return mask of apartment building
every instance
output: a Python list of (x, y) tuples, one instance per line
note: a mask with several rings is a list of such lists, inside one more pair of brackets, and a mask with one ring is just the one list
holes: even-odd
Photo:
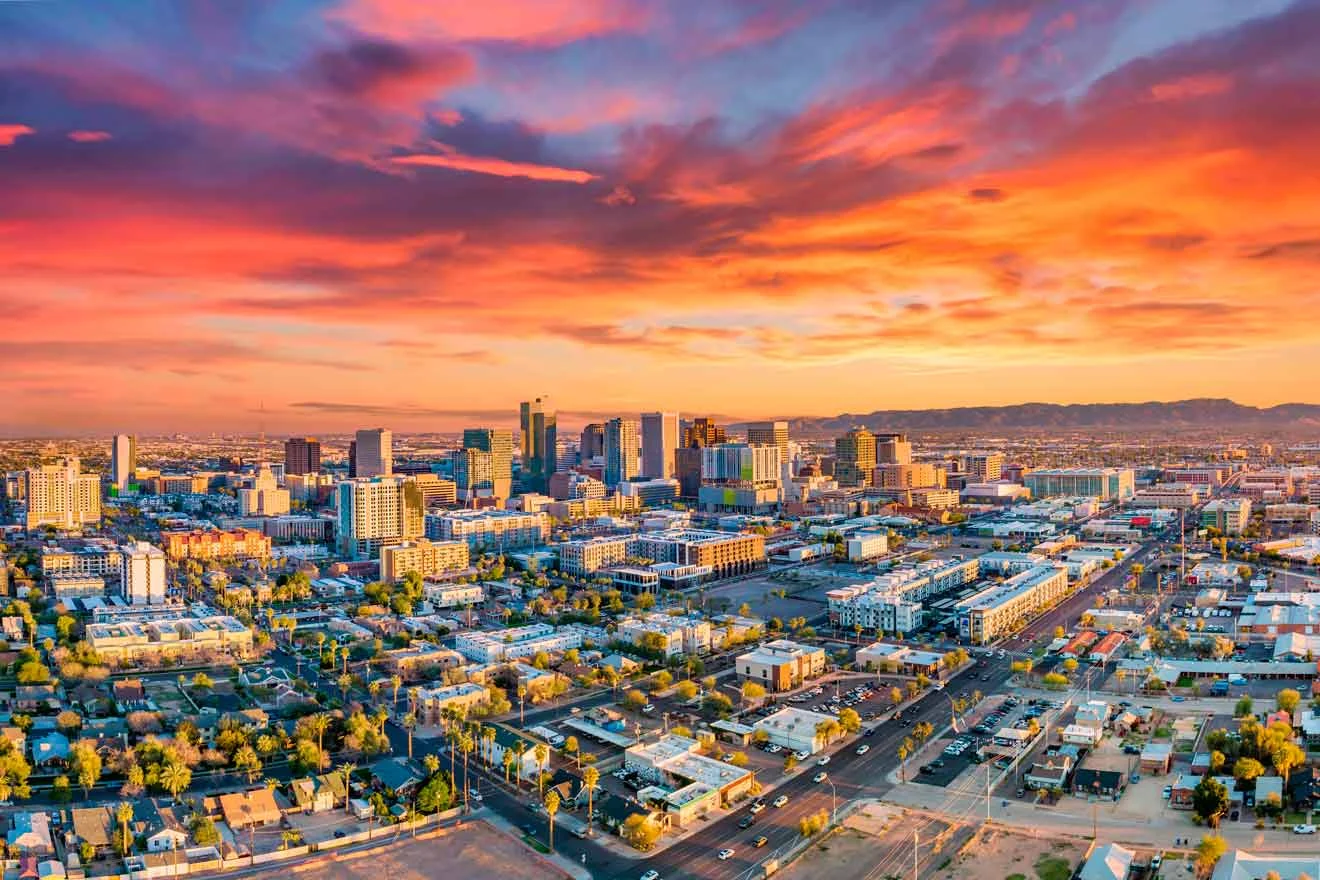
[(555, 545), (559, 558), (559, 569), (566, 574), (577, 577), (588, 576), (602, 568), (623, 563), (632, 553), (634, 541), (632, 536), (602, 536), (588, 539), (570, 541)]
[(1203, 496), (1203, 490), (1195, 484), (1161, 484), (1137, 491), (1131, 500), (1132, 506), (1143, 508), (1178, 509), (1189, 509), (1199, 504)]
[(429, 582), (423, 585), (424, 598), (438, 608), (453, 608), (478, 605), (484, 602), (486, 598), (485, 588), (480, 584), (435, 583)]
[(331, 542), (334, 538), (334, 520), (320, 516), (289, 515), (267, 518), (262, 523), (262, 531), (273, 541), (305, 541), (315, 543)]
[(864, 427), (857, 427), (835, 440), (835, 466), (834, 475), (840, 487), (862, 487), (868, 484), (877, 463), (876, 436)]
[(47, 577), (47, 582), (54, 597), (58, 600), (64, 600), (74, 598), (97, 598), (105, 596), (106, 584), (103, 576), (78, 574), (55, 574)]
[(960, 456), (961, 469), (967, 476), (969, 481), (981, 483), (994, 482), (1002, 478), (1005, 456), (999, 452), (984, 452), (978, 451), (965, 453)]
[(872, 485), (885, 489), (947, 488), (947, 475), (945, 469), (929, 463), (911, 463), (909, 464), (879, 464), (872, 471)]
[(1166, 482), (1197, 487), (1203, 492), (1210, 491), (1222, 485), (1229, 473), (1228, 468), (1216, 465), (1187, 465), (1167, 467), (1162, 471), (1162, 477)]
[(636, 645), (642, 645), (644, 640), (652, 641), (663, 640), (663, 652), (665, 657), (708, 653), (712, 643), (712, 628), (709, 621), (693, 617), (676, 617), (658, 613), (639, 617), (628, 618), (619, 622), (615, 634), (618, 639)]
[(240, 512), (242, 516), (276, 516), (288, 514), (291, 508), (289, 491), (280, 487), (278, 481), (268, 465), (262, 464), (253, 478), (250, 486), (239, 491)]
[(156, 605), (165, 603), (167, 589), (166, 572), (166, 557), (164, 552), (150, 543), (140, 541), (120, 546), (120, 581), (123, 598), (133, 605)]
[(392, 432), (382, 428), (358, 430), (355, 435), (351, 458), (352, 476), (359, 478), (387, 477), (393, 474)]
[(1249, 523), (1251, 514), (1251, 501), (1246, 498), (1219, 498), (1207, 502), (1201, 509), (1201, 528), (1214, 528), (1227, 535), (1240, 535)]
[(101, 577), (120, 574), (121, 553), (118, 547), (107, 541), (97, 541), (91, 543), (70, 547), (47, 545), (41, 548), (40, 561), (43, 577), (49, 579), (58, 575)]
[(377, 559), (381, 547), (421, 536), (423, 532), (424, 502), (416, 483), (409, 477), (386, 477), (348, 479), (338, 484), (336, 494), (338, 518), (337, 534), (341, 553), (355, 560)]
[(285, 441), (284, 447), (285, 457), (285, 475), (298, 475), (315, 474), (319, 472), (321, 467), (321, 449), (319, 441), (315, 438), (309, 437), (291, 438)]
[(469, 545), (464, 541), (433, 541), (424, 538), (383, 546), (380, 551), (380, 579), (386, 583), (396, 583), (403, 580), (409, 571), (415, 571), (424, 578), (467, 569), (469, 565)]
[(741, 655), (735, 660), (735, 667), (740, 678), (746, 681), (754, 681), (761, 684), (770, 692), (781, 692), (793, 689), (805, 681), (823, 674), (826, 667), (826, 657), (824, 649), (780, 639), (768, 642), (751, 651)]
[(101, 517), (101, 482), (99, 474), (82, 473), (78, 457), (69, 457), (56, 464), (42, 465), (22, 472), (23, 488), (19, 491), (25, 498), (23, 522), (28, 531), (48, 526), (62, 530), (79, 530), (87, 526), (99, 524)]
[(419, 689), (415, 702), (418, 721), (421, 725), (435, 726), (443, 723), (445, 710), (457, 710), (467, 714), (475, 707), (488, 701), (488, 695), (485, 687), (469, 682), (464, 682), (453, 686)]
[(1053, 564), (1036, 567), (1017, 574), (1000, 584), (992, 585), (955, 605), (961, 637), (975, 644), (984, 644), (1013, 631), (1015, 627), (1036, 613), (1054, 604), (1068, 594), (1067, 567)]
[(216, 530), (212, 531), (173, 531), (161, 533), (165, 554), (172, 561), (191, 559), (202, 561), (225, 559), (263, 559), (271, 556), (272, 538), (259, 531), (247, 529), (235, 529), (227, 531)]
[(168, 657), (180, 657), (208, 652), (228, 654), (237, 657), (248, 656), (253, 646), (252, 631), (235, 618), (221, 615), (198, 618), (180, 618), (138, 622), (134, 621), (87, 624), (86, 640), (91, 648), (103, 658), (118, 661)]
[(1123, 501), (1131, 498), (1135, 493), (1135, 472), (1130, 468), (1107, 467), (1103, 468), (1065, 468), (1035, 470), (1024, 477), (1025, 484), (1035, 497), (1064, 496), (1093, 496), (1105, 501)]
[(764, 566), (766, 562), (765, 540), (762, 535), (685, 529), (655, 533), (643, 533), (636, 537), (635, 554), (659, 562), (675, 563), (681, 566), (707, 567), (716, 578), (749, 572)]
[(832, 624), (845, 627), (860, 625), (869, 630), (882, 630), (888, 632), (908, 632), (920, 626), (924, 600), (975, 581), (980, 571), (980, 561), (974, 557), (969, 559), (935, 560), (899, 566), (864, 583), (828, 590), (826, 596), (828, 613)]
[[(584, 629), (576, 627), (557, 627), (547, 624), (533, 624), (525, 626), (487, 632), (483, 631), (459, 633), (455, 638), (454, 649), (472, 661), (482, 663), (493, 663), (534, 656), (537, 652), (561, 653), (572, 648), (582, 648), (584, 640)], [(608, 640), (602, 631), (599, 643), (603, 644)]]
[(532, 513), (509, 510), (490, 509), (486, 510), (460, 510), (428, 515), (425, 519), (425, 536), (433, 540), (466, 541), (471, 549), (485, 548), (501, 551), (535, 546), (545, 542), (549, 534), (549, 517), (543, 512)]

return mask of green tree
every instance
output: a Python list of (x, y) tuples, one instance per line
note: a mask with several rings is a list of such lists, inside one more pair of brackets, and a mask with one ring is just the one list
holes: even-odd
[(544, 797), (544, 806), (548, 819), (548, 843), (552, 854), (554, 850), (554, 843), (553, 839), (554, 831), (555, 817), (560, 807), (560, 795), (552, 788)]
[(647, 817), (640, 814), (633, 814), (626, 819), (620, 831), (621, 836), (635, 849), (642, 852), (650, 851), (654, 847), (660, 836), (661, 831), (658, 825)]
[(177, 802), (179, 794), (184, 791), (190, 786), (192, 779), (192, 773), (189, 768), (177, 763), (167, 763), (161, 768), (159, 776), (159, 784), (165, 791), (169, 792), (173, 800)]
[(446, 773), (438, 772), (431, 776), (418, 792), (416, 802), (418, 811), (424, 814), (431, 814), (449, 809), (453, 804), (454, 799), (453, 790)]
[(1237, 701), (1234, 712), (1234, 718), (1243, 718), (1252, 715), (1253, 709), (1253, 699), (1249, 696), (1243, 696)]
[(1207, 775), (1198, 784), (1193, 791), (1193, 809), (1196, 815), (1212, 827), (1216, 827), (1220, 819), (1228, 809), (1229, 803), (1229, 794), (1227, 788), (1221, 783)]
[(57, 803), (67, 803), (71, 798), (71, 789), (69, 777), (66, 775), (59, 775), (53, 780), (51, 797), (53, 801)]
[(1218, 861), (1226, 853), (1227, 845), (1224, 839), (1217, 835), (1209, 835), (1202, 838), (1196, 848), (1197, 855), (1195, 862), (1198, 877), (1209, 877)]
[(85, 797), (89, 797), (91, 790), (100, 778), (102, 770), (102, 759), (90, 741), (85, 741), (74, 744), (70, 751), (70, 768), (79, 784), (83, 788)]
[(254, 782), (261, 773), (263, 765), (254, 748), (248, 745), (244, 745), (235, 752), (233, 760), (234, 767), (248, 776), (249, 783)]
[(1279, 710), (1287, 712), (1291, 715), (1296, 709), (1300, 702), (1301, 696), (1296, 689), (1286, 688), (1279, 691), (1276, 695), (1276, 704)]

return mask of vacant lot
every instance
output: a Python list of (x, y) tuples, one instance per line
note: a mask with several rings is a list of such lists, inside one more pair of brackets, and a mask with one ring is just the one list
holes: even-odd
[(988, 880), (1068, 880), (1085, 851), (1081, 843), (1068, 839), (1049, 839), (1017, 834), (997, 829), (982, 829), (947, 866), (929, 875), (936, 880), (959, 880), (971, 876)]
[(297, 869), (299, 875), (325, 880), (426, 880), (439, 876), (462, 878), (488, 877), (527, 880), (562, 880), (566, 875), (538, 857), (524, 845), (478, 820), (450, 830), (435, 838), (414, 840), (402, 835), (396, 844), (359, 853), (347, 853)]

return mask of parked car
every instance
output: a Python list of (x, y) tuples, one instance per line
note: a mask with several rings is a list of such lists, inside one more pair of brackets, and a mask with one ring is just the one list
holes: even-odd
[(1301, 824), (1293, 826), (1293, 834), (1309, 835), (1316, 834), (1317, 830), (1317, 826), (1312, 824)]

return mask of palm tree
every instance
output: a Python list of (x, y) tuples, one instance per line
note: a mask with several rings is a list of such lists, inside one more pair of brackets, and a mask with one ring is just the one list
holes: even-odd
[(129, 851), (129, 833), (134, 811), (132, 805), (127, 802), (120, 802), (116, 807), (115, 816), (121, 836), (121, 844), (123, 853), (127, 854)]
[(397, 705), (398, 693), (402, 684), (402, 679), (400, 675), (395, 674), (390, 677), (390, 683), (393, 693), (393, 708), (397, 713)]
[(538, 793), (543, 793), (543, 778), (545, 770), (545, 765), (548, 760), (549, 754), (549, 748), (543, 743), (537, 743), (533, 750), (537, 765), (538, 779)]
[(186, 767), (172, 763), (168, 763), (162, 769), (160, 775), (160, 784), (165, 790), (169, 791), (173, 799), (177, 801), (179, 793), (187, 788), (190, 782), (191, 773)]
[(493, 763), (493, 751), (496, 738), (496, 731), (493, 726), (487, 725), (482, 728), (481, 736), (482, 740), (485, 745), (486, 760), (488, 767)]
[(308, 721), (309, 729), (316, 734), (317, 738), (318, 752), (318, 771), (324, 760), (323, 737), (329, 726), (329, 717), (323, 713), (319, 713), (310, 717)]
[(502, 762), (504, 769), (505, 783), (509, 782), (509, 776), (510, 770), (515, 760), (513, 752), (511, 749), (504, 749), (502, 757)]
[(326, 634), (323, 632), (318, 632), (316, 635), (316, 641), (318, 649), (318, 664), (324, 664), (324, 648), (327, 638)]
[(599, 771), (593, 766), (588, 766), (583, 772), (583, 786), (587, 792), (588, 802), (588, 835), (590, 835), (593, 809), (594, 789), (599, 780)]
[(378, 679), (371, 682), (368, 687), (369, 695), (374, 705), (377, 702), (381, 691), (383, 687), (383, 682)]
[(346, 813), (351, 812), (350, 802), (351, 798), (349, 791), (349, 787), (351, 775), (358, 769), (356, 764), (349, 762), (339, 764), (338, 771), (342, 776), (346, 794), (345, 801)]
[(517, 686), (516, 694), (519, 700), (520, 716), (520, 728), (524, 723), (524, 710), (525, 698), (527, 694), (527, 687), (521, 684)]
[(466, 732), (462, 734), (459, 745), (463, 755), (463, 768), (464, 806), (465, 810), (468, 809), (468, 796), (469, 790), (468, 767), (468, 761), (470, 753), (475, 749), (476, 742), (470, 734)]
[(526, 742), (520, 739), (514, 746), (514, 751), (516, 758), (518, 772), (515, 773), (515, 783), (518, 790), (520, 791), (521, 772), (522, 768), (522, 757), (526, 750)]
[(346, 673), (339, 675), (337, 682), (338, 686), (341, 691), (341, 700), (346, 703), (348, 690), (352, 687), (353, 681), (352, 677)]
[(905, 776), (906, 760), (913, 752), (914, 748), (914, 744), (910, 738), (905, 738), (898, 748), (897, 753), (900, 760), (900, 777), (901, 781), (905, 782)]
[(433, 776), (438, 772), (440, 764), (439, 758), (434, 754), (429, 753), (423, 757), (423, 763), (429, 776)]
[(407, 735), (407, 752), (410, 760), (413, 756), (413, 732), (416, 725), (416, 715), (409, 713), (402, 718), (401, 724), (405, 730)]
[(548, 818), (548, 839), (549, 847), (552, 853), (554, 852), (553, 836), (555, 816), (559, 809), (560, 805), (560, 798), (557, 792), (553, 789), (544, 797), (544, 805)]

